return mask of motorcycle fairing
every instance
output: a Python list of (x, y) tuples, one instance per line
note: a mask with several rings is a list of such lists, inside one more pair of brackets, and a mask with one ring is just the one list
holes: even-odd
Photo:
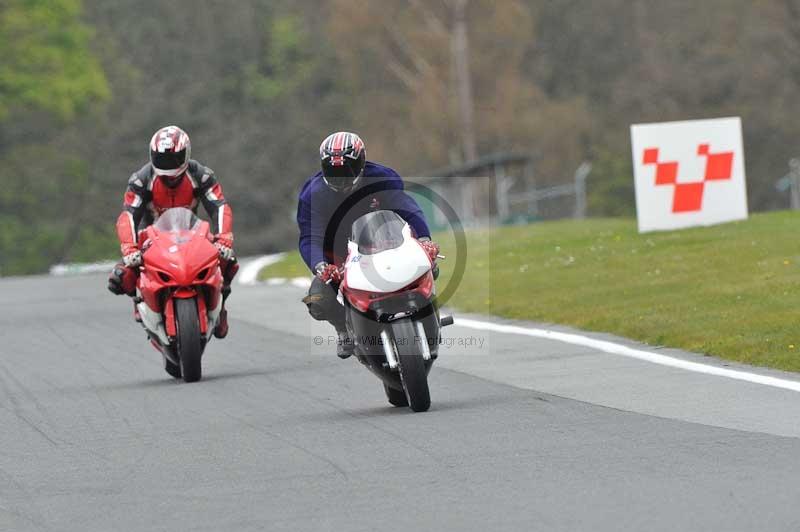
[(153, 311), (150, 306), (143, 300), (136, 305), (142, 320), (142, 323), (146, 330), (153, 334), (155, 334), (162, 345), (168, 345), (170, 342), (168, 334), (165, 328), (164, 321), (161, 312)]
[(352, 241), (348, 242), (348, 255), (345, 265), (345, 276), (347, 288), (375, 293), (385, 294), (399, 291), (411, 284), (430, 271), (431, 267), (431, 261), (416, 239), (412, 236), (410, 227), (406, 222), (402, 229), (403, 242), (400, 246), (370, 254), (363, 254), (359, 252), (357, 243)]
[(171, 337), (176, 335), (173, 299), (197, 297), (201, 332), (208, 340), (212, 335), (222, 307), (222, 298), (219, 288), (222, 284), (222, 275), (219, 265), (218, 253), (211, 241), (209, 224), (197, 218), (188, 209), (177, 208), (166, 211), (158, 221), (143, 232), (144, 265), (137, 289), (141, 301), (137, 305), (144, 327), (154, 334), (163, 345), (169, 345)]

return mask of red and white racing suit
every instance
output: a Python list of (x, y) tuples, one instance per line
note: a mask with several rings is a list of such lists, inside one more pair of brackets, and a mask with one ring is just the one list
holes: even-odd
[(191, 159), (186, 171), (174, 187), (168, 186), (165, 179), (156, 175), (151, 164), (147, 164), (130, 177), (124, 199), (124, 209), (117, 219), (116, 228), (123, 257), (138, 250), (138, 232), (151, 224), (166, 210), (173, 207), (185, 207), (196, 213), (198, 205), (202, 203), (211, 220), (211, 229), (215, 236), (216, 241), (232, 249), (233, 243), (233, 218), (231, 210), (225, 199), (221, 185), (217, 182), (213, 170)]
[[(165, 178), (156, 175), (151, 164), (147, 164), (130, 177), (124, 199), (124, 209), (117, 219), (116, 227), (123, 257), (137, 252), (139, 231), (151, 224), (167, 209), (175, 207), (185, 207), (196, 213), (201, 202), (211, 219), (211, 229), (215, 236), (215, 244), (220, 250), (220, 265), (223, 277), (222, 308), (214, 333), (217, 338), (224, 338), (228, 332), (227, 312), (225, 308), (225, 301), (230, 293), (231, 282), (238, 270), (238, 264), (232, 254), (233, 236), (232, 229), (233, 219), (231, 210), (224, 197), (222, 190), (211, 169), (200, 164), (196, 161), (190, 160), (186, 171), (179, 177), (175, 178), (176, 184), (170, 187)], [(114, 267), (109, 278), (109, 288), (113, 293), (134, 296), (139, 272), (137, 267), (125, 267), (122, 262)], [(134, 306), (134, 315), (139, 321), (138, 312)]]

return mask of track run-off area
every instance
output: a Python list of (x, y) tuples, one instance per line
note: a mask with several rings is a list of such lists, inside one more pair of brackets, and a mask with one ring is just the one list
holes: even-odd
[[(148, 345), (143, 329), (133, 321), (130, 300), (107, 293), (104, 275), (0, 279), (0, 531), (292, 530), (478, 530), (797, 530), (800, 526), (800, 392), (790, 389), (797, 375), (746, 367), (667, 349), (654, 350), (621, 339), (547, 326), (455, 314), (456, 325), (444, 329), (444, 344), (430, 376), (432, 408), (421, 415), (387, 405), (380, 382), (355, 361), (336, 358), (332, 329), (307, 317), (300, 286), (235, 285), (230, 301), (231, 333), (225, 341), (212, 341), (204, 357), (204, 380), (193, 385), (173, 381), (162, 370), (160, 355)], [(606, 344), (651, 356), (634, 357), (601, 348)], [(587, 338), (589, 342), (566, 342), (565, 337)], [(658, 364), (658, 357), (678, 362)]]

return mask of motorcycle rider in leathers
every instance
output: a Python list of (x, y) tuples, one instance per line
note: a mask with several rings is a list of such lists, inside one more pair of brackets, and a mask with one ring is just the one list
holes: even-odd
[(124, 197), (124, 209), (117, 219), (116, 228), (121, 247), (122, 261), (113, 268), (108, 281), (108, 289), (114, 293), (134, 296), (142, 258), (138, 240), (139, 232), (152, 223), (167, 209), (175, 207), (185, 207), (196, 213), (198, 204), (202, 203), (211, 220), (211, 228), (214, 235), (214, 244), (219, 251), (223, 282), (223, 305), (214, 334), (218, 338), (224, 338), (228, 332), (227, 312), (224, 307), (225, 301), (230, 293), (230, 283), (239, 269), (233, 251), (232, 213), (213, 171), (191, 158), (191, 145), (189, 136), (178, 126), (169, 126), (159, 129), (153, 136), (150, 143), (150, 161), (130, 177)]
[(430, 232), (422, 211), (414, 199), (405, 192), (402, 178), (393, 169), (366, 160), (365, 145), (358, 135), (348, 132), (338, 132), (327, 137), (320, 146), (320, 154), (322, 170), (307, 180), (301, 189), (297, 212), (297, 220), (300, 230), (299, 247), (302, 258), (314, 275), (308, 294), (303, 300), (314, 319), (331, 323), (338, 333), (337, 354), (340, 358), (346, 358), (353, 354), (354, 344), (347, 333), (344, 307), (337, 300), (338, 287), (343, 277), (342, 265), (346, 257), (348, 235), (353, 222), (358, 218), (373, 210), (392, 210), (401, 216), (409, 225), (432, 261), (438, 256), (439, 246), (431, 241)]

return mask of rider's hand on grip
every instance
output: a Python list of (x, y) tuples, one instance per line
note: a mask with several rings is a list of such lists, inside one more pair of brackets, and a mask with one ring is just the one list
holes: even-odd
[(435, 263), (440, 251), (440, 246), (434, 242), (428, 240), (424, 240), (419, 242), (421, 246), (428, 256), (432, 263)]
[(338, 284), (343, 280), (343, 271), (334, 264), (321, 263), (317, 268), (317, 277), (322, 281), (327, 284), (331, 283)]
[(233, 256), (233, 252), (232, 248), (226, 246), (220, 242), (215, 242), (214, 245), (217, 249), (221, 258), (226, 260), (230, 260)]
[(136, 249), (136, 250), (126, 254), (123, 257), (123, 264), (127, 267), (132, 268), (140, 266), (142, 263), (142, 255), (140, 250)]
[(230, 233), (220, 233), (215, 236), (214, 241), (214, 246), (218, 249), (220, 257), (226, 260), (230, 260), (233, 256), (233, 235)]

